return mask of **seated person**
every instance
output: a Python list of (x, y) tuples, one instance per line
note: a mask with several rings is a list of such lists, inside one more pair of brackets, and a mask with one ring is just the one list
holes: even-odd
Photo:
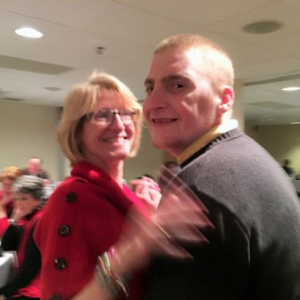
[(15, 190), (15, 211), (16, 209), (15, 218), (10, 220), (11, 225), (8, 228), (4, 234), (1, 245), (4, 251), (17, 251), (17, 256), (19, 269), (17, 271), (15, 278), (5, 286), (0, 289), (0, 295), (4, 295), (6, 300), (11, 299), (27, 300), (40, 299), (39, 280), (39, 273), (41, 265), (40, 254), (34, 243), (33, 236), (33, 232), (37, 222), (43, 213), (41, 206), (41, 199), (43, 198), (44, 188), (42, 180), (35, 176), (26, 175), (19, 177), (14, 186)]
[(290, 178), (293, 178), (295, 174), (294, 170), (290, 165), (291, 163), (289, 159), (284, 159), (283, 162), (282, 167), (287, 174)]
[(10, 166), (5, 168), (1, 171), (0, 180), (1, 184), (2, 182), (2, 190), (0, 190), (0, 236), (1, 238), (4, 232), (5, 232), (9, 225), (8, 219), (11, 217), (13, 211), (14, 203), (14, 198), (13, 185), (16, 179), (22, 174), (22, 170), (19, 168), (15, 166)]
[(42, 179), (44, 183), (45, 186), (49, 185), (51, 182), (48, 173), (44, 170), (42, 168), (42, 161), (40, 158), (36, 157), (30, 157), (27, 162), (27, 166), (23, 171), (23, 175), (34, 175)]

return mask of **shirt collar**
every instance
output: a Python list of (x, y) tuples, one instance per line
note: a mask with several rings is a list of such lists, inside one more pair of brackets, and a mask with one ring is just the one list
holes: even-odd
[(216, 126), (211, 129), (202, 136), (199, 138), (187, 148), (183, 151), (177, 159), (178, 163), (181, 164), (194, 154), (199, 150), (224, 133), (229, 131), (238, 127), (238, 123), (237, 120), (233, 119), (225, 123)]

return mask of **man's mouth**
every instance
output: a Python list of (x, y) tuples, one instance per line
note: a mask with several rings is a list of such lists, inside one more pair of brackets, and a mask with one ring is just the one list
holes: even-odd
[(152, 122), (155, 123), (166, 123), (164, 124), (168, 123), (171, 123), (177, 120), (176, 118), (156, 118), (152, 119)]

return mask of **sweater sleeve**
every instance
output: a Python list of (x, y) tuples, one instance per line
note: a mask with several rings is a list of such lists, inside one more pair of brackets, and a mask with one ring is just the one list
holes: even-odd
[(33, 234), (36, 224), (35, 224), (30, 232), (28, 240), (26, 244), (25, 251), (24, 260), (22, 264), (18, 273), (12, 282), (0, 289), (0, 294), (3, 294), (6, 298), (17, 293), (19, 289), (23, 288), (29, 285), (32, 280), (37, 276), (40, 271), (41, 267), (41, 255), (35, 243), (33, 238)]
[(9, 225), (3, 236), (1, 243), (1, 246), (4, 251), (15, 251), (17, 248), (20, 242), (21, 237), (23, 232), (23, 226), (17, 225)]

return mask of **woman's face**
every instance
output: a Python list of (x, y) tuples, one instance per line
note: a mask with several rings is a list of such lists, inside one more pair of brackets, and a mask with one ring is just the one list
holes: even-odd
[(15, 206), (20, 210), (21, 214), (25, 216), (33, 212), (40, 203), (40, 201), (36, 200), (31, 194), (15, 193)]
[[(118, 161), (123, 160), (129, 157), (135, 136), (135, 129), (134, 122), (131, 122), (124, 124), (122, 120), (118, 114), (114, 114), (113, 122), (106, 124), (100, 122), (98, 123), (94, 121), (93, 117), (85, 121), (81, 135), (80, 142), (81, 140), (83, 154), (86, 159), (92, 163), (104, 165), (108, 164), (114, 161)], [(103, 90), (98, 98), (98, 101), (93, 113), (94, 115), (101, 110), (108, 109), (117, 111), (126, 110), (123, 98), (119, 92)]]
[(10, 179), (6, 178), (5, 177), (2, 181), (2, 189), (5, 195), (6, 194), (11, 194), (13, 191), (13, 187), (14, 181)]

